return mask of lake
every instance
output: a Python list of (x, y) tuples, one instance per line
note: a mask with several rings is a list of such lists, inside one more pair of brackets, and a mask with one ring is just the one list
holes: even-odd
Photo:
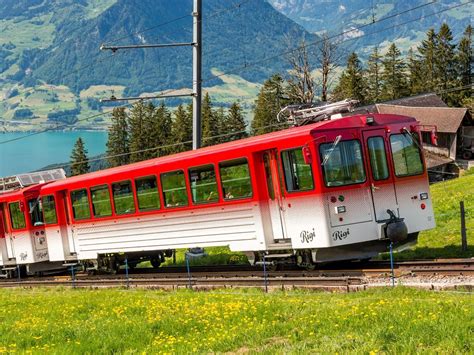
[(75, 131), (64, 132), (58, 131), (52, 131), (39, 134), (12, 142), (1, 144), (3, 142), (30, 134), (28, 133), (0, 133), (0, 177), (33, 171), (51, 164), (69, 162), (72, 149), (77, 139), (81, 136), (84, 141), (89, 157), (95, 156), (104, 153), (106, 149), (107, 132)]

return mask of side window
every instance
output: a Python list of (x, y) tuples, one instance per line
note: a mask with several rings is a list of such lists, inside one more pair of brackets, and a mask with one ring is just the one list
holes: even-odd
[(24, 214), (21, 210), (19, 201), (14, 203), (10, 203), (9, 205), (9, 209), (11, 221), (12, 228), (15, 229), (22, 229), (26, 227), (26, 223)]
[(43, 214), (42, 203), (40, 198), (36, 198), (28, 201), (28, 210), (30, 218), (31, 225), (35, 226), (39, 226), (44, 225)]
[(109, 190), (107, 185), (103, 185), (95, 187), (90, 188), (92, 201), (93, 213), (95, 217), (106, 217), (112, 215), (112, 211), (110, 199), (110, 195)]
[(133, 194), (132, 185), (130, 181), (123, 181), (125, 182), (112, 183), (112, 189), (115, 209), (115, 213), (119, 215), (124, 214), (129, 214), (135, 212), (135, 206)]
[(386, 156), (384, 140), (383, 137), (372, 137), (367, 140), (369, 154), (370, 162), (372, 173), (374, 180), (384, 180), (389, 177), (389, 173)]
[(188, 198), (186, 188), (186, 183), (184, 173), (184, 171), (181, 170), (177, 171), (161, 174), (161, 180), (163, 192), (165, 207), (173, 207), (186, 206), (188, 203)]
[(55, 202), (54, 196), (46, 196), (42, 198), (43, 214), (43, 216), (45, 224), (56, 224), (57, 222), (57, 216)]
[(349, 141), (341, 141), (338, 143), (328, 143), (320, 145), (320, 153), (323, 166), (324, 177), (326, 186), (330, 187), (335, 186), (341, 186), (362, 183), (365, 181), (366, 177), (363, 162), (361, 148), (359, 141), (355, 140), (351, 140)]
[(314, 185), (311, 165), (305, 163), (301, 147), (297, 149), (289, 150), (281, 152), (285, 181), (285, 185), (288, 192), (292, 192), (310, 190), (314, 189)]
[(81, 190), (73, 191), (71, 193), (71, 199), (74, 219), (77, 220), (89, 219), (91, 217), (90, 215), (89, 200), (86, 188)]
[(423, 174), (424, 169), (421, 157), (421, 152), (419, 148), (419, 144), (416, 137), (415, 139), (411, 134), (406, 133), (404, 134), (396, 134), (390, 136), (390, 140), (396, 176), (399, 177)]
[(158, 187), (156, 177), (152, 176), (150, 177), (141, 178), (135, 180), (135, 185), (138, 204), (139, 211), (155, 210), (160, 208), (160, 203), (158, 191)]
[(205, 166), (194, 168), (189, 169), (189, 175), (192, 197), (193, 202), (197, 204), (201, 203), (205, 203), (214, 202), (218, 201), (218, 192), (217, 187), (216, 176), (214, 168), (211, 164), (207, 166)]
[(224, 199), (229, 200), (234, 199), (252, 197), (252, 189), (250, 176), (248, 163), (246, 158), (219, 163), (219, 166)]

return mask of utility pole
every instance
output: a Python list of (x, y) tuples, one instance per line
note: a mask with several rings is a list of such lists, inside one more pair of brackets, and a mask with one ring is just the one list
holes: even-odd
[(202, 0), (194, 0), (193, 19), (193, 150), (199, 149), (201, 146), (201, 140), (202, 136), (201, 131), (201, 115), (202, 93)]
[(202, 137), (201, 130), (201, 116), (202, 94), (202, 0), (193, 0), (193, 42), (188, 43), (154, 44), (114, 46), (101, 45), (99, 50), (110, 50), (114, 53), (119, 50), (134, 49), (163, 48), (189, 46), (193, 46), (193, 86), (192, 93), (186, 94), (172, 94), (164, 92), (160, 95), (143, 97), (135, 97), (117, 98), (113, 96), (108, 99), (101, 99), (100, 102), (123, 101), (131, 101), (157, 99), (193, 96), (193, 149), (200, 149)]

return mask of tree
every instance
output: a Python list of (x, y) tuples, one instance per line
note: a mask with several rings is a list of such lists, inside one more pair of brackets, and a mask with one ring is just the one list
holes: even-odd
[[(452, 33), (449, 27), (445, 22), (441, 26), (437, 36), (437, 46), (435, 52), (435, 61), (436, 75), (438, 84), (436, 90), (444, 90), (455, 86), (456, 76), (454, 60), (454, 50), (455, 46), (452, 42), (453, 38)], [(451, 95), (447, 94), (447, 95), (441, 94), (446, 100)]]
[(179, 144), (172, 148), (171, 148), (173, 152), (181, 152), (193, 149), (192, 148), (192, 144), (188, 142), (192, 140), (192, 104), (188, 105), (187, 110), (180, 104), (174, 114), (174, 119), (172, 123), (171, 134), (171, 143)]
[(132, 106), (129, 118), (130, 138), (130, 162), (138, 162), (146, 159), (145, 151), (144, 153), (143, 150), (147, 149), (147, 132), (145, 131), (144, 122), (147, 109), (141, 100)]
[(332, 95), (332, 99), (337, 101), (347, 99), (353, 99), (358, 100), (362, 103), (365, 103), (366, 99), (366, 84), (363, 76), (363, 72), (360, 60), (354, 51), (348, 58), (347, 64), (346, 68), (341, 75), (339, 82), (334, 91)]
[(421, 93), (424, 89), (423, 66), (422, 61), (416, 57), (412, 49), (410, 48), (407, 58), (408, 78), (408, 83), (407, 83), (410, 95), (415, 95)]
[(383, 87), (382, 98), (391, 100), (405, 96), (407, 93), (407, 84), (405, 78), (406, 72), (406, 65), (397, 46), (392, 42), (382, 62), (383, 68), (383, 72), (382, 76), (383, 82)]
[(281, 109), (287, 102), (287, 100), (282, 98), (284, 92), (284, 88), (283, 86), (284, 82), (282, 78), (279, 74), (275, 74), (269, 79), (265, 81), (258, 95), (255, 103), (254, 116), (251, 125), (251, 135), (258, 135), (279, 130), (282, 127), (277, 120), (277, 116)]
[(145, 151), (141, 153), (141, 160), (145, 160), (153, 158), (156, 156), (156, 150), (153, 149), (157, 147), (161, 144), (159, 141), (159, 128), (156, 124), (156, 106), (151, 102), (145, 105), (143, 119), (143, 148)]
[(218, 126), (219, 138), (217, 138), (218, 143), (223, 143), (229, 141), (230, 136), (226, 135), (230, 133), (229, 129), (227, 126), (227, 119), (224, 107), (220, 106), (214, 113), (216, 118), (217, 124)]
[(315, 85), (312, 77), (312, 73), (308, 50), (304, 40), (303, 40), (297, 48), (290, 50), (287, 56), (287, 60), (291, 67), (288, 80), (287, 79), (288, 87), (288, 94), (292, 103), (310, 103), (313, 101), (315, 94)]
[(88, 173), (90, 168), (88, 161), (87, 153), (88, 153), (85, 147), (84, 142), (80, 136), (76, 142), (72, 151), (71, 156), (71, 176), (75, 176)]
[(155, 147), (164, 147), (153, 151), (155, 157), (164, 156), (169, 154), (173, 151), (172, 147), (167, 147), (174, 142), (172, 142), (172, 121), (171, 114), (163, 102), (154, 112), (153, 119), (154, 123), (155, 139)]
[(367, 102), (374, 103), (379, 102), (381, 98), (382, 84), (382, 67), (381, 60), (382, 58), (377, 45), (373, 50), (368, 60), (368, 68), (366, 72), (367, 76)]
[(435, 58), (436, 54), (436, 50), (438, 43), (437, 35), (433, 28), (430, 28), (426, 34), (427, 38), (423, 40), (421, 44), (418, 48), (418, 52), (420, 53), (422, 66), (422, 76), (424, 79), (424, 91), (432, 91), (436, 89), (437, 85), (436, 69)]
[(125, 108), (114, 108), (112, 112), (112, 124), (108, 130), (107, 151), (107, 160), (110, 167), (121, 166), (130, 162), (129, 150), (130, 152), (128, 129), (128, 119)]
[[(458, 44), (456, 56), (457, 68), (458, 75), (461, 86), (466, 86), (472, 84), (472, 70), (473, 60), (472, 39), (473, 29), (471, 25), (468, 25), (465, 30), (463, 36)], [(466, 90), (462, 90), (459, 95), (461, 99), (471, 97), (472, 88), (467, 88)]]
[(327, 33), (323, 33), (321, 41), (318, 47), (318, 63), (320, 67), (319, 71), (321, 72), (321, 101), (328, 101), (328, 92), (331, 81), (331, 76), (337, 67), (340, 58), (337, 49), (337, 45), (329, 40)]
[(231, 141), (241, 139), (248, 137), (248, 134), (246, 130), (247, 125), (244, 118), (242, 109), (238, 102), (234, 102), (229, 109), (227, 116), (225, 118), (225, 124), (226, 132), (230, 133), (235, 132), (235, 134), (230, 136), (225, 137), (227, 141)]
[(203, 100), (202, 105), (202, 111), (201, 115), (202, 119), (202, 146), (210, 146), (218, 143), (218, 138), (214, 138), (219, 134), (218, 129), (218, 123), (215, 115), (212, 108), (212, 104), (211, 99), (209, 93), (206, 93)]

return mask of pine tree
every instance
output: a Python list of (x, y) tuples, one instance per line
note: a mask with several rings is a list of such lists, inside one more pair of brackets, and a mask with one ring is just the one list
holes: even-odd
[(151, 102), (145, 105), (143, 120), (143, 134), (144, 132), (143, 142), (145, 151), (141, 154), (141, 160), (145, 160), (153, 158), (156, 156), (156, 150), (153, 149), (157, 147), (161, 144), (158, 140), (159, 134), (158, 128), (155, 121), (156, 117), (156, 106)]
[(224, 107), (220, 106), (214, 113), (217, 121), (219, 136), (221, 136), (217, 139), (218, 143), (223, 143), (229, 141), (231, 137), (226, 134), (230, 133), (229, 129), (227, 126), (227, 119)]
[[(154, 111), (154, 130), (156, 135), (155, 140), (156, 147), (168, 146), (172, 144), (171, 130), (172, 122), (171, 115), (164, 102)], [(164, 156), (169, 154), (173, 151), (172, 147), (164, 147), (153, 152), (155, 157)]]
[(174, 113), (174, 119), (172, 123), (171, 136), (172, 137), (171, 141), (173, 144), (184, 143), (186, 144), (179, 144), (172, 148), (172, 152), (181, 152), (193, 149), (192, 148), (192, 144), (188, 142), (192, 140), (192, 104), (190, 104), (187, 109), (188, 110), (184, 109), (183, 105), (179, 105), (177, 109)]
[(381, 56), (377, 45), (373, 50), (369, 58), (368, 63), (368, 68), (366, 72), (367, 78), (367, 96), (366, 100), (370, 103), (374, 103), (379, 102), (381, 98), (382, 84), (382, 71)]
[(238, 102), (234, 102), (229, 109), (228, 113), (225, 119), (225, 124), (227, 132), (230, 133), (235, 132), (235, 134), (227, 137), (226, 141), (231, 141), (241, 139), (248, 137), (248, 133), (246, 130), (247, 125), (244, 118), (242, 109)]
[(353, 52), (348, 59), (346, 68), (341, 75), (339, 82), (334, 91), (332, 95), (332, 100), (337, 101), (347, 99), (353, 99), (358, 100), (362, 103), (366, 103), (366, 84), (363, 76), (363, 72), (360, 60), (355, 52)]
[(401, 53), (395, 44), (392, 42), (382, 62), (384, 71), (382, 75), (383, 83), (383, 87), (382, 98), (390, 100), (396, 99), (404, 96), (408, 94), (407, 89), (407, 84), (405, 78), (406, 65), (404, 61), (401, 57)]
[(130, 162), (138, 162), (146, 159), (146, 155), (143, 150), (147, 149), (147, 132), (145, 131), (144, 122), (147, 111), (145, 105), (141, 100), (132, 106), (129, 118), (130, 136)]
[(90, 169), (88, 162), (87, 151), (85, 147), (84, 143), (81, 137), (79, 137), (76, 142), (72, 151), (71, 156), (71, 176), (74, 176), (88, 173)]
[(410, 48), (407, 58), (408, 78), (408, 87), (410, 95), (415, 95), (423, 92), (424, 88), (423, 68), (423, 64), (421, 60), (416, 57), (412, 49)]
[(427, 38), (423, 40), (421, 44), (418, 48), (418, 52), (420, 53), (422, 66), (422, 76), (424, 79), (424, 91), (432, 91), (436, 89), (438, 84), (436, 74), (436, 66), (435, 62), (436, 52), (438, 44), (438, 40), (437, 35), (433, 28), (430, 28), (426, 34)]
[(454, 51), (455, 45), (452, 43), (453, 39), (452, 33), (449, 27), (445, 22), (441, 26), (437, 36), (437, 46), (435, 52), (435, 71), (438, 83), (437, 90), (443, 90), (454, 86), (456, 78), (454, 59)]
[[(456, 55), (457, 69), (459, 81), (461, 86), (472, 85), (472, 64), (474, 60), (473, 56), (472, 43), (472, 39), (473, 29), (471, 25), (468, 25), (464, 32), (464, 34), (459, 43), (458, 46)], [(472, 88), (467, 88), (466, 90), (462, 90), (459, 94), (459, 99), (462, 100), (471, 96), (472, 92)]]
[(219, 134), (218, 129), (218, 123), (215, 115), (213, 111), (210, 95), (207, 92), (203, 99), (202, 106), (202, 111), (201, 115), (202, 123), (202, 146), (209, 146), (214, 145), (218, 143), (218, 138), (214, 138)]
[(286, 104), (287, 100), (281, 98), (284, 93), (283, 80), (279, 74), (275, 74), (269, 79), (265, 81), (259, 93), (255, 103), (254, 116), (251, 125), (251, 135), (258, 135), (279, 130), (284, 127), (277, 121), (277, 115)]
[(125, 108), (114, 108), (112, 112), (112, 124), (108, 130), (107, 153), (109, 166), (112, 167), (120, 166), (129, 163), (130, 159), (129, 153), (130, 149), (129, 145), (128, 120)]

